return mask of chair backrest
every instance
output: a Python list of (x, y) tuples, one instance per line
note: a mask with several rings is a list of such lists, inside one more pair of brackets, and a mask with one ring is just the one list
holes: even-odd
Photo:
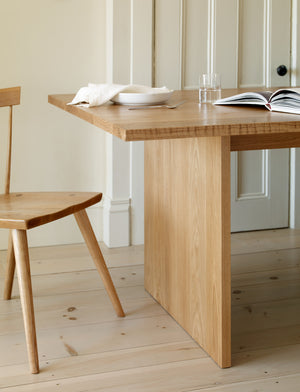
[(10, 190), (10, 182), (11, 164), (11, 160), (12, 138), (12, 113), (13, 113), (12, 109), (14, 105), (20, 104), (20, 98), (21, 88), (19, 87), (0, 89), (0, 107), (10, 107), (9, 118), (9, 129), (8, 142), (7, 161), (6, 166), (5, 189), (5, 193), (8, 194)]

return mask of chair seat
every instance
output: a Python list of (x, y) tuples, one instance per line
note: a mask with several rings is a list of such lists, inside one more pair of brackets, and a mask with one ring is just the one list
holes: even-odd
[(25, 230), (33, 228), (43, 224), (51, 222), (77, 212), (99, 202), (102, 197), (102, 193), (72, 192), (33, 192), (29, 193), (13, 193), (0, 195), (0, 228), (18, 229)]

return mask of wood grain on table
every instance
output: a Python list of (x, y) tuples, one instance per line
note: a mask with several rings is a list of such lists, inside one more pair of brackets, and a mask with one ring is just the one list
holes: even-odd
[[(63, 94), (49, 95), (48, 99), (50, 103), (126, 141), (152, 140), (161, 139), (212, 136), (252, 135), (276, 133), (280, 134), (300, 132), (300, 115), (272, 112), (263, 107), (249, 106), (245, 107), (237, 106), (215, 106), (211, 104), (199, 105), (198, 100), (198, 91), (186, 90), (184, 91), (175, 91), (170, 100), (170, 104), (184, 100), (188, 101), (174, 110), (160, 108), (148, 110), (129, 111), (127, 106), (117, 105), (110, 103), (97, 107), (87, 108), (66, 104), (73, 99), (74, 94)], [(222, 91), (222, 97), (233, 95), (246, 90), (242, 89), (227, 89)]]

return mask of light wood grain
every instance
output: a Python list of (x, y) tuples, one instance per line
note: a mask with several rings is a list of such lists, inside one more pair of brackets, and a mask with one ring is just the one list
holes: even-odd
[[(70, 253), (68, 256), (66, 252), (58, 253), (56, 258), (53, 258), (53, 246), (49, 247), (49, 255), (44, 257), (40, 256), (36, 257), (39, 253), (38, 248), (30, 248), (30, 257), (32, 269), (32, 275), (37, 275), (45, 273), (44, 270), (50, 268), (54, 274), (55, 273), (77, 271), (95, 270), (95, 265), (90, 255), (85, 243), (76, 245), (71, 243), (68, 248)], [(108, 253), (103, 243), (100, 244), (102, 253), (108, 267), (116, 267), (118, 264), (121, 257), (122, 259), (122, 254), (124, 254), (123, 260), (124, 266), (134, 266), (143, 263), (144, 254), (143, 249), (144, 249), (143, 245), (140, 245), (129, 247), (130, 251), (128, 252), (122, 248), (113, 248), (115, 249), (119, 249), (119, 253)], [(0, 263), (0, 277), (4, 275), (1, 269), (1, 260)], [(37, 249), (37, 252), (32, 251), (32, 249)], [(3, 254), (3, 258), (5, 258), (7, 254)]]
[(30, 267), (28, 248), (26, 231), (22, 230), (13, 230), (12, 232), (18, 279), (23, 315), (27, 347), (28, 356), (31, 373), (39, 373), (39, 364), (37, 347), (35, 323), (33, 303), (31, 282)]
[(8, 138), (7, 157), (6, 167), (5, 184), (5, 194), (8, 194), (10, 191), (11, 170), (11, 164), (12, 144), (12, 130), (13, 112), (13, 108), (14, 107), (10, 106), (9, 121), (9, 133)]
[[(69, 377), (76, 377), (78, 374), (87, 376), (99, 373), (104, 373), (117, 371), (123, 368), (133, 369), (141, 365), (145, 367), (155, 366), (164, 364), (168, 362), (173, 363), (180, 361), (187, 361), (193, 359), (198, 359), (204, 357), (205, 355), (195, 342), (178, 342), (129, 348), (121, 350), (115, 350), (92, 354), (67, 356), (59, 359), (60, 366), (55, 365), (56, 359), (41, 361), (41, 369), (53, 366), (55, 366), (55, 379), (57, 383), (65, 378), (66, 365), (68, 367)], [(21, 382), (24, 384), (31, 384), (31, 379), (30, 375), (24, 377), (24, 364), (17, 364), (13, 366), (0, 367), (0, 385), (11, 386), (18, 386)], [(39, 375), (39, 382), (53, 381), (53, 373), (44, 371)]]
[(0, 227), (12, 229), (30, 229), (53, 221), (64, 217), (74, 213), (97, 203), (101, 200), (102, 194), (93, 192), (41, 192), (23, 193), (13, 193), (0, 195)]
[(244, 254), (256, 252), (260, 252), (272, 250), (280, 250), (287, 249), (300, 248), (300, 230), (290, 229), (279, 229), (275, 230), (270, 230), (262, 231), (259, 239), (256, 232), (236, 233), (231, 236), (232, 252), (235, 255), (240, 254)]
[[(80, 375), (76, 377), (67, 377), (55, 380), (55, 367), (53, 367), (53, 380), (36, 382), (33, 388), (43, 392), (53, 391), (58, 387), (65, 392), (84, 392), (104, 391), (121, 392), (129, 390), (135, 392), (143, 391), (147, 392), (168, 391), (180, 392), (189, 391), (210, 391), (216, 388), (221, 392), (223, 387), (228, 391), (235, 386), (235, 391), (244, 391), (244, 385), (248, 388), (247, 391), (261, 391), (254, 386), (267, 386), (276, 387), (276, 381), (280, 380), (280, 389), (265, 389), (265, 391), (283, 391), (284, 385), (296, 387), (296, 389), (286, 389), (297, 392), (297, 383), (299, 379), (299, 359), (297, 347), (286, 347), (282, 349), (272, 349), (240, 354), (236, 358), (241, 366), (226, 370), (226, 376), (224, 376), (224, 370), (216, 369), (215, 365), (207, 358), (197, 358), (184, 361), (168, 362), (162, 362), (155, 365), (134, 367), (126, 366), (126, 360), (120, 369), (109, 372), (101, 373), (101, 369), (96, 373)], [(31, 383), (13, 386), (6, 390), (10, 391), (31, 392), (33, 387)], [(284, 384), (284, 377), (294, 378), (294, 383)], [(279, 361), (285, 366), (278, 366)], [(291, 367), (286, 368), (289, 362)], [(86, 369), (86, 363), (82, 369)], [(76, 362), (76, 357), (72, 362)]]
[[(206, 105), (198, 105), (198, 91), (185, 91), (176, 91), (171, 98), (170, 103), (186, 100), (187, 102), (174, 110), (159, 109), (131, 111), (125, 106), (109, 104), (100, 107), (86, 108), (66, 104), (73, 99), (74, 94), (64, 94), (49, 95), (48, 102), (126, 141), (150, 140), (214, 136), (232, 136), (236, 135), (300, 133), (300, 123), (298, 115), (272, 112), (260, 107), (215, 106), (210, 104)], [(222, 97), (236, 94), (245, 91), (245, 89), (223, 89)]]
[[(71, 328), (85, 325), (86, 326), (102, 323), (112, 323), (116, 321), (117, 317), (111, 309), (111, 304), (103, 290), (87, 292), (84, 296), (81, 292), (82, 300), (80, 294), (76, 292), (72, 294), (63, 294), (62, 297), (56, 296), (43, 297), (40, 301), (36, 296), (35, 303), (36, 322), (39, 334), (44, 330), (48, 330), (54, 328)], [(165, 312), (162, 307), (155, 303), (148, 294), (147, 297), (135, 298), (127, 299), (123, 301), (127, 310), (127, 315), (126, 320), (140, 319), (146, 317), (154, 317), (164, 316)], [(16, 333), (22, 333), (23, 329), (19, 301), (17, 301), (9, 308), (1, 307), (1, 313), (0, 336)], [(5, 315), (5, 310), (10, 310), (9, 317)], [(137, 294), (141, 290), (135, 290)], [(14, 312), (10, 309), (14, 307)]]
[(9, 107), (9, 125), (8, 142), (6, 162), (5, 185), (5, 193), (8, 194), (10, 190), (11, 168), (12, 141), (12, 133), (13, 111), (13, 106), (20, 104), (20, 100), (21, 88), (19, 87), (14, 87), (12, 88), (0, 89), (0, 108), (5, 106)]
[(288, 133), (277, 134), (255, 135), (251, 135), (231, 136), (231, 151), (255, 150), (268, 149), (289, 148), (296, 147), (300, 147), (300, 133), (293, 132)]
[(211, 387), (193, 390), (193, 392), (241, 392), (239, 391), (248, 392), (269, 391), (276, 392), (293, 391), (297, 391), (298, 387), (300, 383), (300, 374), (292, 374), (290, 375), (282, 376), (278, 376), (274, 375), (273, 377), (267, 379), (263, 379), (252, 381), (244, 381), (235, 383), (235, 382), (229, 385), (224, 385), (211, 388)]
[(13, 88), (8, 88), (0, 89), (0, 107), (11, 106), (17, 105), (20, 104), (20, 96), (21, 88), (19, 87), (11, 87)]
[[(191, 342), (190, 338), (176, 322), (171, 317), (166, 314), (160, 315), (153, 313), (147, 314), (146, 309), (140, 317), (132, 318), (118, 318), (108, 321), (102, 321), (100, 316), (98, 321), (90, 324), (77, 324), (71, 321), (64, 326), (55, 326), (53, 322), (48, 328), (41, 329), (38, 334), (40, 357), (42, 361), (50, 361), (50, 363), (43, 363), (44, 372), (51, 376), (52, 364), (56, 367), (62, 358), (70, 358), (71, 356), (64, 343), (73, 348), (78, 353), (78, 357), (99, 353), (112, 352), (120, 353), (124, 350), (128, 349), (180, 342), (185, 343)], [(0, 335), (1, 352), (0, 353), (0, 373), (2, 366), (13, 367), (21, 363), (26, 365), (26, 369), (22, 375), (23, 377), (28, 373), (27, 366), (26, 349), (24, 341), (24, 333), (12, 331), (10, 334)], [(201, 348), (194, 342), (200, 357), (208, 357)], [(71, 371), (73, 364), (66, 364), (66, 372)], [(160, 307), (153, 300), (153, 306)], [(36, 383), (38, 380), (31, 380)]]
[(193, 138), (181, 140), (153, 141), (145, 143), (145, 287), (150, 293), (191, 335), (212, 357), (222, 367), (229, 367), (231, 362), (230, 291), (230, 193), (228, 179), (230, 168), (229, 138), (219, 138)]
[(106, 290), (110, 298), (116, 312), (119, 317), (124, 317), (125, 315), (121, 304), (107, 267), (93, 230), (86, 212), (84, 209), (80, 211), (75, 213), (74, 215), (92, 257), (104, 284)]
[[(32, 263), (33, 286), (37, 295), (35, 301), (36, 305), (41, 373), (32, 377), (27, 370), (26, 351), (21, 323), (19, 298), (14, 298), (10, 301), (0, 301), (0, 324), (11, 325), (0, 336), (0, 389), (11, 391), (52, 391), (59, 388), (69, 392), (108, 390), (116, 392), (139, 391), (157, 392), (161, 390), (174, 392), (193, 391), (279, 391), (297, 391), (300, 377), (299, 334), (299, 290), (296, 285), (300, 278), (297, 260), (299, 241), (299, 230), (275, 230), (263, 232), (232, 234), (234, 248), (232, 286), (242, 291), (243, 303), (252, 306), (252, 314), (249, 308), (233, 303), (233, 341), (233, 367), (225, 370), (219, 369), (203, 351), (162, 308), (143, 291), (142, 265), (122, 267), (123, 253), (125, 261), (133, 250), (123, 251), (105, 249), (106, 257), (120, 255), (114, 261), (116, 267), (110, 270), (128, 314), (125, 319), (118, 318), (109, 310), (110, 304), (102, 289), (97, 289), (97, 270), (82, 271), (87, 255), (84, 244), (31, 249), (32, 258), (36, 263)], [(71, 255), (82, 260), (72, 272), (68, 272)], [(51, 262), (56, 256), (62, 265), (61, 272), (56, 274)], [(265, 276), (274, 276), (274, 271), (279, 273), (278, 280), (263, 281)], [(78, 316), (77, 320), (65, 320), (64, 311), (71, 317)], [(280, 279), (290, 269), (291, 279)], [(0, 263), (7, 252), (0, 252)], [(66, 310), (73, 305), (77, 309), (71, 312)], [(285, 287), (285, 302), (281, 297)], [(278, 250), (278, 238), (282, 249)], [(141, 254), (140, 265), (144, 261)], [(89, 291), (88, 280), (92, 284)], [(0, 287), (4, 280), (0, 278)]]
[(12, 233), (10, 229), (9, 239), (8, 242), (7, 259), (4, 288), (4, 300), (10, 300), (11, 298), (12, 289), (14, 276), (15, 268), (15, 258), (13, 244), (12, 237)]
[[(91, 269), (86, 271), (66, 272), (56, 274), (53, 272), (45, 275), (47, 276), (33, 274), (32, 279), (35, 290), (36, 297), (44, 296), (48, 296), (50, 292), (57, 293), (76, 292), (80, 288), (81, 291), (88, 291), (92, 290), (103, 289), (104, 287), (101, 280), (99, 280), (99, 274)], [(144, 273), (143, 266), (139, 266), (135, 267), (124, 267), (121, 273), (118, 268), (110, 269), (111, 276), (118, 290), (122, 287), (139, 285), (140, 280)], [(14, 297), (18, 296), (18, 292), (17, 285), (14, 285), (12, 293)]]

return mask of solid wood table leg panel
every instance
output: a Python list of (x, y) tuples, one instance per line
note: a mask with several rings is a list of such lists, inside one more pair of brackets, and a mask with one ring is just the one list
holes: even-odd
[(207, 352), (222, 368), (231, 366), (231, 286), (230, 253), (230, 137), (208, 137), (153, 141), (145, 141), (145, 288)]

